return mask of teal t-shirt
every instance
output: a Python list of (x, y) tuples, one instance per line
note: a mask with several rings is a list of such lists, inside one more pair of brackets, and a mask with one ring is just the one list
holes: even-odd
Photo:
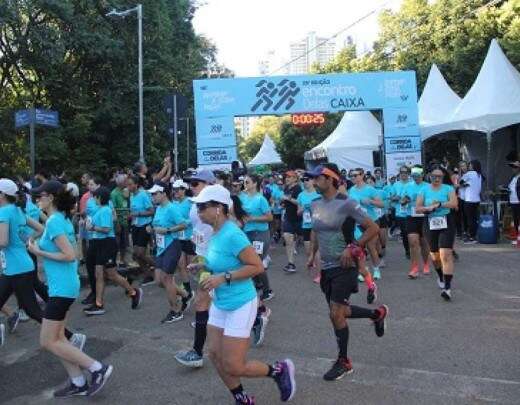
[[(436, 190), (433, 189), (432, 185), (429, 185), (422, 190), (421, 194), (424, 199), (424, 206), (429, 206), (435, 201), (445, 203), (449, 201), (449, 197), (450, 193), (455, 191), (454, 186), (443, 184)], [(431, 217), (442, 216), (448, 215), (450, 212), (449, 208), (442, 207), (437, 209), (428, 215)]]
[[(134, 213), (146, 211), (153, 207), (153, 204), (150, 196), (147, 192), (142, 189), (140, 189), (135, 195), (133, 194), (130, 195), (130, 213), (133, 214)], [(133, 217), (132, 221), (132, 225), (139, 227), (142, 227), (151, 223), (153, 218), (152, 216), (144, 216), (146, 217), (139, 216), (141, 217)]]
[(112, 214), (112, 210), (109, 205), (105, 205), (100, 207), (92, 217), (92, 223), (95, 227), (104, 228), (110, 228), (109, 233), (96, 232), (92, 232), (92, 239), (102, 239), (111, 238), (115, 237), (114, 226), (114, 219)]
[(430, 185), (428, 183), (423, 181), (419, 185), (415, 181), (411, 181), (413, 182), (408, 183), (404, 190), (404, 195), (410, 199), (410, 203), (408, 205), (408, 209), (407, 216), (414, 216), (414, 213), (416, 204), (417, 196), (421, 193), (423, 189)]
[(270, 186), (271, 188), (271, 196), (273, 200), (273, 206), (272, 210), (273, 214), (278, 215), (282, 214), (281, 200), (284, 194), (282, 189), (281, 189), (278, 185), (274, 184)]
[[(27, 216), (28, 217), (36, 222), (39, 222), (40, 218), (41, 212), (40, 208), (35, 204), (32, 202), (30, 198), (27, 198), (25, 210), (25, 212)], [(27, 236), (27, 238), (31, 236), (35, 233), (35, 230), (29, 226), (25, 226), (25, 232)]]
[[(400, 199), (404, 197), (406, 188), (411, 181), (403, 182), (400, 180), (395, 182), (392, 188), (392, 197), (397, 195)], [(403, 218), (408, 216), (409, 208), (409, 204), (402, 205), (400, 202), (396, 202), (395, 205), (396, 213), (396, 217)]]
[(356, 186), (351, 187), (348, 191), (348, 197), (354, 200), (360, 204), (362, 210), (365, 211), (370, 218), (375, 221), (378, 217), (378, 211), (375, 211), (377, 207), (372, 204), (365, 204), (363, 201), (367, 199), (374, 199), (378, 197), (378, 192), (374, 187), (365, 184), (360, 188)]
[[(272, 211), (267, 200), (261, 193), (256, 193), (255, 195), (251, 196), (246, 193), (241, 193), (239, 196), (243, 209), (248, 216), (262, 216), (267, 214)], [(243, 228), (244, 232), (257, 231), (267, 231), (269, 228), (269, 224), (266, 222), (247, 222)]]
[(312, 229), (312, 211), (311, 206), (313, 201), (321, 199), (321, 195), (315, 191), (311, 192), (304, 190), (298, 195), (297, 200), (299, 205), (303, 208), (302, 219), (302, 229)]
[[(98, 210), (100, 208), (98, 204), (97, 203), (95, 198), (91, 196), (87, 201), (86, 208), (85, 207), (86, 219), (87, 223), (92, 223), (92, 220), (95, 214)], [(93, 239), (94, 233), (95, 232), (89, 231), (87, 233), (87, 239)]]
[(27, 225), (27, 221), (26, 216), (20, 208), (13, 204), (8, 204), (0, 208), (0, 223), (4, 223), (8, 225), (9, 233), (9, 241), (8, 245), (0, 250), (0, 271), (9, 276), (30, 272), (34, 270), (34, 264), (27, 251), (25, 243), (22, 237), (24, 229)]
[(185, 198), (184, 200), (180, 201), (174, 201), (173, 204), (177, 204), (180, 212), (187, 226), (187, 228), (179, 233), (179, 240), (191, 240), (193, 233), (193, 228), (192, 224), (190, 220), (190, 211), (193, 203), (191, 202), (189, 198)]
[[(168, 202), (167, 204), (158, 206), (155, 213), (152, 223), (153, 227), (159, 227), (168, 228), (185, 223), (186, 223), (186, 219), (183, 217), (179, 208), (179, 204), (175, 204)], [(161, 235), (157, 233), (155, 236), (157, 249), (156, 256), (161, 255), (175, 239), (179, 239), (179, 232), (170, 232)]]
[[(217, 274), (236, 271), (243, 266), (238, 255), (251, 244), (245, 234), (234, 222), (228, 221), (223, 224), (220, 230), (213, 235), (209, 241), (206, 257), (206, 266), (213, 274)], [(231, 311), (236, 310), (256, 297), (256, 291), (252, 279), (248, 279), (233, 281), (228, 286), (226, 282), (216, 288), (213, 302), (218, 309)]]
[[(69, 262), (58, 261), (43, 257), (43, 265), (47, 280), (49, 289), (49, 297), (78, 298), (80, 290), (80, 281), (78, 273), (78, 264), (77, 260)], [(64, 234), (75, 249), (76, 243), (74, 228), (70, 220), (65, 217), (62, 212), (56, 212), (50, 216), (46, 222), (44, 231), (39, 241), (39, 245), (40, 249), (47, 252), (56, 253), (61, 252), (56, 243), (56, 238)]]

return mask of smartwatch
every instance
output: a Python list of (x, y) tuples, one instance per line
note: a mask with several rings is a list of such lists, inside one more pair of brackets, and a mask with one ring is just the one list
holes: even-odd
[(226, 272), (224, 276), (225, 276), (225, 280), (228, 286), (229, 285), (230, 285), (232, 278), (232, 274), (230, 272)]

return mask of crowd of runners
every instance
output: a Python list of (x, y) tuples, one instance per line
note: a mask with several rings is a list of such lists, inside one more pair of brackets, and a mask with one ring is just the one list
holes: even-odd
[[(151, 175), (144, 163), (137, 163), (132, 170), (114, 170), (106, 180), (84, 173), (80, 187), (61, 176), (40, 175), (30, 181), (0, 178), (0, 307), (6, 319), (0, 326), (0, 345), (26, 316), (41, 324), (40, 345), (61, 360), (69, 377), (67, 384), (53, 393), (57, 397), (97, 394), (115, 369), (83, 353), (86, 336), (66, 329), (67, 314), (80, 294), (79, 265), (85, 265), (89, 290), (80, 301), (85, 316), (101, 316), (111, 307), (104, 294), (107, 279), (125, 290), (130, 310), (146, 310), (142, 289), (150, 285), (164, 286), (164, 316), (157, 322), (170, 323), (181, 321), (192, 305), (195, 313), (193, 347), (174, 356), (179, 364), (188, 367), (204, 367), (204, 349), (237, 404), (254, 404), (254, 398), (243, 389), (241, 378), (271, 378), (280, 391), (281, 401), (291, 401), (296, 391), (295, 366), (289, 358), (270, 364), (248, 358), (249, 347), (262, 345), (271, 314), (268, 302), (275, 297), (276, 286), (270, 284), (269, 272), (282, 270), (289, 274), (306, 271), (323, 292), (338, 347), (337, 361), (323, 374), (326, 381), (336, 380), (353, 371), (348, 351), (350, 318), (370, 318), (376, 335), (382, 338), (390, 308), (378, 301), (378, 286), (384, 278), (386, 248), (388, 237), (402, 240), (402, 255), (409, 259), (409, 268), (402, 275), (412, 280), (433, 273), (443, 301), (453, 300), (452, 286), (456, 257), (454, 246), (457, 236), (467, 243), (475, 243), (479, 198), (483, 180), (478, 160), (449, 171), (442, 165), (403, 167), (389, 181), (379, 168), (372, 173), (359, 168), (341, 172), (335, 164), (324, 163), (309, 171), (297, 170), (259, 175), (235, 168), (230, 172), (188, 171), (179, 176), (172, 173), (169, 158), (161, 169)], [(281, 270), (271, 265), (270, 249), (273, 244), (284, 244), (287, 263)], [(367, 308), (350, 304), (350, 296), (360, 291), (359, 283), (366, 284)], [(131, 266), (138, 267), (143, 277), (139, 287), (127, 274)], [(298, 268), (294, 257), (302, 244), (307, 269)], [(13, 294), (18, 308), (5, 305)]]

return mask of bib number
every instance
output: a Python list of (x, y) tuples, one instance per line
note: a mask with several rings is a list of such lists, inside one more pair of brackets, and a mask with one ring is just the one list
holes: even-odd
[(253, 241), (253, 246), (257, 254), (261, 256), (263, 254), (264, 242), (258, 241)]
[(156, 234), (156, 244), (158, 248), (163, 249), (165, 248), (165, 236), (161, 234)]
[(7, 262), (5, 254), (3, 250), (0, 250), (0, 270), (3, 272), (7, 267)]
[(411, 209), (411, 216), (414, 217), (424, 217), (424, 214), (423, 214), (416, 212), (416, 208), (414, 205)]
[(179, 239), (184, 240), (185, 240), (186, 236), (185, 238), (185, 230), (180, 231), (178, 232), (179, 238)]
[(310, 224), (312, 221), (311, 212), (309, 211), (304, 211), (303, 214), (303, 223), (306, 224)]
[(442, 216), (440, 217), (433, 217), (429, 218), (429, 226), (430, 230), (438, 230), (447, 229), (447, 218), (446, 216)]
[(204, 244), (204, 236), (202, 233), (195, 231), (193, 234), (193, 241), (195, 245), (199, 246)]
[(89, 216), (87, 216), (85, 222), (86, 228), (90, 228), (90, 227), (92, 224), (92, 218)]

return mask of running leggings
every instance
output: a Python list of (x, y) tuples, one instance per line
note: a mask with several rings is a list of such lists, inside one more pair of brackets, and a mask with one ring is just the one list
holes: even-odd
[(410, 252), (408, 237), (407, 227), (406, 225), (407, 221), (407, 217), (397, 217), (396, 220), (398, 225), (400, 229), (403, 246), (406, 254), (409, 254)]
[[(29, 317), (41, 324), (42, 322), (42, 311), (36, 300), (34, 289), (34, 271), (10, 276), (4, 274), (0, 276), (0, 308), (3, 307), (12, 294), (14, 293), (19, 303)], [(68, 340), (73, 335), (69, 330), (65, 329), (65, 335)]]

